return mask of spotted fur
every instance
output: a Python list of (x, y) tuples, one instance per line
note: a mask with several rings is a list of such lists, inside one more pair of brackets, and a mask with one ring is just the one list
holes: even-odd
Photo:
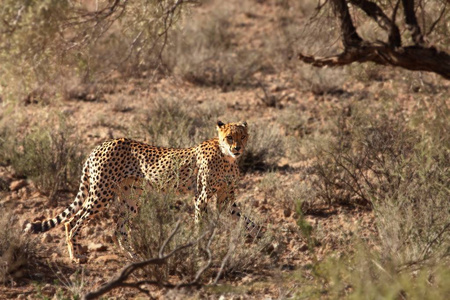
[[(154, 187), (158, 187), (162, 189), (174, 189), (182, 193), (192, 192), (195, 196), (195, 221), (199, 222), (206, 209), (208, 203), (213, 196), (217, 196), (217, 202), (219, 209), (223, 209), (228, 203), (234, 203), (231, 207), (231, 214), (235, 216), (240, 214), (234, 201), (235, 197), (236, 183), (239, 177), (239, 171), (236, 159), (241, 156), (246, 146), (249, 136), (246, 122), (225, 124), (219, 121), (217, 125), (218, 137), (206, 141), (195, 147), (182, 149), (158, 147), (123, 138), (106, 142), (94, 149), (86, 161), (83, 168), (80, 187), (76, 197), (72, 204), (54, 218), (39, 222), (29, 224), (27, 230), (33, 233), (46, 232), (64, 221), (66, 232), (66, 237), (70, 258), (77, 262), (85, 261), (79, 241), (80, 230), (86, 221), (107, 208), (107, 207), (117, 195), (120, 200), (120, 215), (116, 230), (116, 234), (126, 239), (127, 233), (124, 227), (129, 215), (135, 215), (138, 210), (138, 206), (130, 195), (133, 189), (139, 195), (141, 191), (139, 182), (145, 181)], [(246, 218), (247, 224), (255, 225)]]

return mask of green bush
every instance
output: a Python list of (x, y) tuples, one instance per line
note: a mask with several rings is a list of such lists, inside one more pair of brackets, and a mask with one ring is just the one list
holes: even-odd
[(35, 184), (38, 189), (48, 196), (51, 203), (56, 204), (57, 197), (58, 193), (64, 190), (68, 190), (72, 191), (77, 189), (83, 160), (83, 153), (78, 139), (74, 133), (74, 128), (66, 124), (65, 120), (60, 118), (59, 123), (55, 126), (51, 123), (37, 125), (21, 136), (16, 128), (8, 127), (3, 127), (3, 137), (0, 142), (0, 158), (14, 169), (17, 177), (25, 177), (31, 179)]
[(162, 67), (161, 58), (165, 48), (170, 42), (170, 35), (177, 29), (175, 25), (183, 16), (190, 4), (173, 0), (153, 2), (144, 0), (136, 1), (110, 1), (106, 0), (90, 1), (46, 0), (40, 1), (18, 0), (4, 0), (0, 12), (2, 38), (0, 42), (0, 94), (8, 101), (22, 99), (37, 89), (48, 89), (54, 95), (60, 95), (66, 91), (57, 89), (58, 86), (64, 88), (67, 82), (98, 82), (105, 78), (111, 71), (116, 70), (123, 74), (139, 76), (150, 70)]

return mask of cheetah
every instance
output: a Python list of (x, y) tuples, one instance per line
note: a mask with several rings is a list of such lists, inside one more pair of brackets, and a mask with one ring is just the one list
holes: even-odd
[[(116, 229), (116, 235), (122, 239), (126, 239), (128, 233), (125, 228), (129, 216), (135, 216), (138, 211), (138, 205), (130, 195), (133, 189), (138, 195), (143, 191), (136, 182), (146, 181), (151, 187), (160, 186), (162, 190), (171, 188), (180, 193), (194, 193), (195, 217), (195, 222), (199, 223), (212, 197), (216, 195), (217, 207), (221, 210), (232, 202), (230, 213), (235, 217), (242, 217), (234, 201), (237, 181), (239, 177), (239, 170), (237, 160), (241, 156), (246, 147), (249, 136), (247, 122), (242, 122), (225, 124), (218, 120), (217, 125), (218, 137), (202, 142), (199, 146), (188, 148), (169, 148), (153, 146), (125, 138), (121, 138), (105, 142), (93, 150), (84, 164), (81, 179), (79, 190), (72, 204), (55, 217), (44, 221), (31, 223), (27, 225), (26, 231), (33, 233), (45, 232), (64, 222), (69, 255), (71, 260), (77, 263), (86, 262), (87, 258), (83, 253), (80, 241), (80, 229), (88, 220), (107, 208), (116, 196), (119, 198), (119, 218)], [(254, 223), (245, 217), (247, 227), (255, 227)], [(122, 243), (118, 243), (123, 250)]]

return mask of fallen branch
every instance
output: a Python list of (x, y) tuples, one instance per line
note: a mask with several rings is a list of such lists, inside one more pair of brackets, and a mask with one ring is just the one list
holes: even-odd
[(122, 269), (122, 270), (118, 276), (105, 284), (95, 291), (85, 294), (82, 299), (84, 300), (95, 299), (116, 288), (123, 287), (135, 288), (149, 296), (149, 291), (143, 288), (142, 285), (153, 285), (170, 289), (186, 287), (200, 287), (199, 279), (204, 272), (210, 267), (212, 259), (210, 250), (210, 246), (215, 234), (215, 228), (210, 236), (206, 249), (208, 260), (204, 267), (201, 268), (197, 273), (193, 281), (185, 283), (178, 284), (164, 283), (158, 280), (144, 280), (133, 282), (126, 282), (135, 270), (141, 269), (149, 265), (161, 265), (166, 263), (169, 258), (178, 252), (184, 249), (189, 248), (195, 245), (206, 236), (208, 232), (206, 232), (197, 239), (176, 248), (164, 256), (164, 250), (169, 242), (171, 241), (178, 231), (180, 225), (180, 221), (178, 221), (174, 229), (167, 239), (164, 242), (160, 249), (158, 258), (153, 258), (140, 262), (131, 263)]

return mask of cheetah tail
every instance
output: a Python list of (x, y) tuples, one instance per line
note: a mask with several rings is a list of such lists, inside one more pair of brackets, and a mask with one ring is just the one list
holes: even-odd
[(25, 232), (36, 233), (40, 233), (45, 232), (55, 227), (75, 213), (79, 211), (88, 193), (89, 189), (89, 179), (87, 175), (88, 173), (89, 166), (88, 162), (86, 162), (83, 169), (81, 180), (80, 189), (74, 201), (65, 210), (55, 217), (53, 218), (42, 221), (32, 223), (28, 223), (25, 228)]

